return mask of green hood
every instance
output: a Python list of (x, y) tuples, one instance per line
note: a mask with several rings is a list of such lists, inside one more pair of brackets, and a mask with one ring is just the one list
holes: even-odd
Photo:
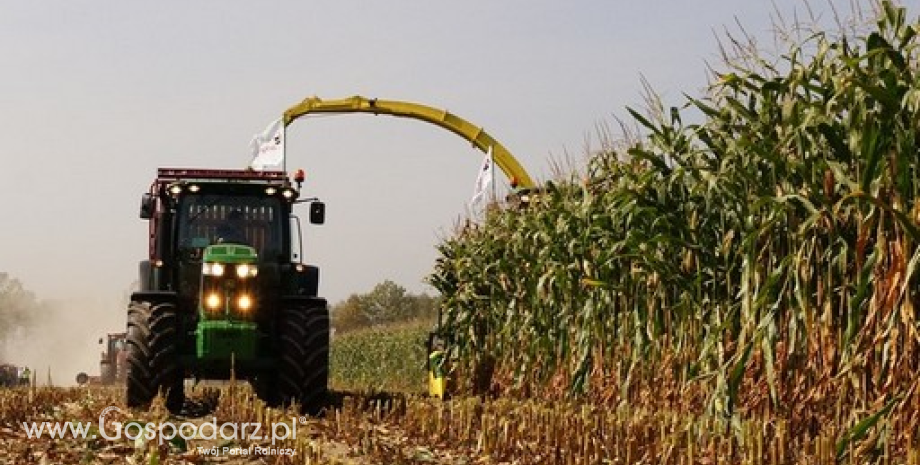
[(206, 247), (203, 253), (203, 261), (209, 263), (213, 262), (226, 263), (253, 263), (257, 261), (258, 256), (254, 248), (249, 246), (233, 244), (219, 244)]

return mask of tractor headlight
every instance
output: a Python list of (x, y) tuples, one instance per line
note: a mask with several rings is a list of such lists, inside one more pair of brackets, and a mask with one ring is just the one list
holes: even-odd
[(252, 307), (253, 303), (252, 299), (248, 294), (243, 294), (238, 297), (237, 302), (237, 306), (239, 310), (244, 311), (248, 311)]
[(236, 274), (240, 279), (244, 279), (250, 277), (255, 277), (258, 271), (256, 266), (251, 264), (247, 264), (243, 263), (236, 266)]
[(204, 263), (202, 266), (202, 274), (210, 276), (216, 276), (218, 277), (223, 276), (225, 269), (224, 265), (220, 263)]
[(215, 292), (212, 292), (206, 297), (205, 302), (207, 308), (213, 310), (219, 309), (221, 302), (221, 298), (219, 294)]
[(283, 197), (287, 200), (291, 201), (297, 198), (298, 194), (294, 189), (288, 188), (284, 188), (281, 192)]

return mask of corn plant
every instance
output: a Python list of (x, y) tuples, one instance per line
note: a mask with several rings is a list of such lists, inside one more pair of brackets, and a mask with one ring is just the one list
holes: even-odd
[[(546, 184), (539, 198), (526, 207), (493, 209), (483, 224), (466, 227), (444, 242), (430, 282), (443, 294), (444, 323), (452, 335), (453, 365), (471, 390), (484, 368), (489, 374), (487, 387), (496, 392), (553, 397), (593, 397), (611, 404), (710, 412), (738, 428), (740, 416), (755, 412), (788, 417), (794, 434), (815, 433), (828, 425), (851, 425), (855, 430), (839, 434), (839, 454), (848, 455), (857, 441), (869, 448), (893, 442), (906, 445), (918, 428), (917, 376), (920, 360), (916, 286), (920, 213), (917, 161), (920, 145), (919, 22), (908, 22), (906, 9), (879, 2), (876, 23), (850, 34), (813, 30), (771, 60), (738, 43), (703, 95), (674, 108), (653, 105), (649, 112), (628, 111), (645, 135), (624, 149), (611, 147), (592, 156), (584, 176)], [(870, 435), (852, 433), (869, 418), (887, 425)], [(702, 116), (694, 123), (683, 122), (688, 111)]]

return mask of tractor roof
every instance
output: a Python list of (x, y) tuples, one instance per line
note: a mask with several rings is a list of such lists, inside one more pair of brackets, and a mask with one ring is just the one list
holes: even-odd
[(287, 173), (283, 171), (257, 171), (249, 169), (234, 170), (230, 169), (167, 168), (158, 168), (157, 177), (151, 185), (151, 193), (164, 192), (166, 188), (174, 184), (185, 185), (199, 184), (249, 186), (275, 186), (280, 187), (289, 185)]
[(257, 171), (253, 170), (209, 169), (169, 168), (159, 168), (157, 174), (157, 182), (182, 181), (193, 181), (197, 180), (212, 181), (255, 181), (274, 182), (285, 181), (288, 175), (283, 171)]

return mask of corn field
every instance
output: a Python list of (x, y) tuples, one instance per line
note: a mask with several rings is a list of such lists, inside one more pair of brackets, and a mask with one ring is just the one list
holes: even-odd
[(920, 447), (920, 341), (917, 298), (920, 231), (920, 100), (919, 21), (909, 21), (906, 10), (886, 2), (877, 4), (874, 24), (838, 33), (799, 30), (774, 59), (756, 51), (743, 40), (730, 39), (722, 50), (726, 59), (705, 93), (669, 109), (652, 97), (649, 112), (629, 111), (642, 133), (592, 155), (584, 174), (549, 182), (526, 204), (492, 207), (482, 224), (467, 225), (439, 246), (441, 256), (429, 281), (443, 294), (444, 325), (451, 337), (452, 369), (461, 387), (474, 392), (553, 399), (588, 399), (611, 407), (710, 416), (740, 439), (747, 420), (782, 422), (790, 438), (831, 438), (834, 457), (868, 460), (887, 450), (901, 455)]
[(422, 393), (426, 388), (426, 337), (432, 326), (432, 322), (420, 321), (386, 325), (382, 327), (373, 327), (336, 335), (333, 340), (330, 355), (330, 387), (338, 390), (378, 391), (412, 393)]

